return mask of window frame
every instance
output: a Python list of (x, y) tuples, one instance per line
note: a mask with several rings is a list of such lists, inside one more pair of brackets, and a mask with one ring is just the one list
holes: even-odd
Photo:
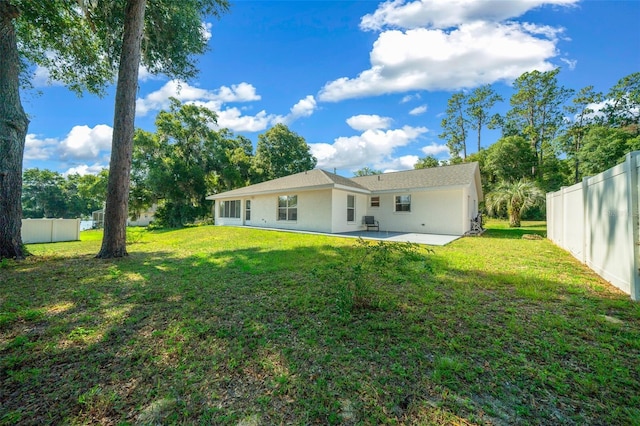
[(251, 200), (245, 200), (245, 222), (250, 222), (251, 220)]
[[(347, 207), (346, 205), (347, 221), (349, 223), (355, 223), (356, 213), (356, 196), (351, 194), (347, 194)], [(350, 207), (350, 201), (352, 201), (352, 205)], [(350, 215), (351, 213), (351, 217), (350, 219)]]
[[(411, 213), (411, 194), (405, 195), (395, 195), (394, 200), (394, 213)], [(403, 199), (406, 200), (407, 201), (403, 201)], [(405, 207), (402, 206), (407, 206)]]
[(298, 205), (298, 195), (283, 195), (278, 197), (277, 208), (276, 221), (296, 222), (298, 217), (297, 215)]
[(370, 199), (370, 207), (375, 208), (379, 208), (380, 206), (380, 196), (371, 196)]
[(219, 209), (218, 213), (219, 213), (218, 217), (222, 218), (237, 219), (241, 219), (242, 204), (242, 200), (227, 200), (225, 201), (220, 201)]

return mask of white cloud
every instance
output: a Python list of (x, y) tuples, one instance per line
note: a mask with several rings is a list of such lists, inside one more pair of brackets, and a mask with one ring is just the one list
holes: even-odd
[(40, 66), (36, 66), (33, 76), (32, 80), (32, 84), (36, 87), (43, 87), (51, 85), (61, 85), (61, 83), (50, 79), (50, 73), (48, 69), (44, 67)]
[[(500, 1), (472, 0), (391, 0), (381, 4), (375, 12), (361, 18), (361, 29), (381, 31), (370, 53), (371, 66), (354, 77), (342, 77), (326, 83), (319, 93), (318, 100), (333, 101), (417, 90), (458, 90), (503, 81), (510, 81), (530, 70), (548, 71), (556, 67), (550, 62), (559, 55), (557, 44), (564, 28), (512, 20), (531, 10), (543, 6), (572, 6), (580, 0), (546, 0)], [(571, 67), (575, 65), (573, 61), (561, 59)], [(409, 102), (413, 97), (405, 96), (401, 102)]]
[(385, 129), (389, 128), (393, 120), (389, 117), (382, 117), (378, 115), (368, 115), (363, 114), (359, 115), (353, 116), (346, 120), (346, 122), (349, 126), (355, 130), (360, 131), (372, 130), (379, 129)]
[(365, 15), (361, 20), (360, 27), (364, 30), (380, 30), (386, 27), (408, 29), (424, 27), (445, 29), (474, 21), (498, 22), (521, 16), (528, 11), (544, 5), (552, 5), (571, 6), (580, 0), (538, 0), (516, 1), (503, 1), (499, 2), (482, 0), (420, 0), (408, 2), (404, 0), (395, 0), (382, 3), (374, 13)]
[(375, 167), (381, 169), (385, 172), (384, 173), (404, 170), (413, 169), (415, 165), (418, 161), (419, 157), (415, 155), (405, 155), (379, 165)]
[(53, 157), (59, 144), (59, 140), (54, 138), (49, 138), (39, 139), (38, 135), (34, 134), (27, 134), (25, 142), (24, 160), (47, 160)]
[(219, 128), (227, 128), (236, 131), (258, 132), (267, 128), (277, 117), (271, 114), (267, 114), (264, 110), (253, 116), (243, 115), (238, 108), (232, 107), (221, 111), (217, 111), (218, 117), (217, 123)]
[(427, 112), (428, 107), (426, 106), (428, 105), (422, 105), (412, 109), (409, 113), (411, 115), (419, 115), (424, 113)]
[[(58, 138), (42, 138), (38, 135), (29, 133), (26, 137), (24, 159), (28, 161), (42, 161), (58, 159), (68, 162), (73, 162), (91, 160), (108, 159), (111, 150), (112, 136), (112, 129), (109, 125), (99, 124), (92, 128), (86, 125), (82, 125), (74, 126), (66, 136), (62, 140)], [(92, 173), (93, 168), (98, 167), (102, 168), (107, 166), (98, 165), (97, 163), (92, 166), (86, 166), (87, 173)]]
[(382, 32), (370, 52), (371, 68), (362, 72), (355, 78), (342, 77), (325, 85), (318, 94), (321, 101), (340, 101), (345, 99), (418, 90), (457, 90), (502, 81), (509, 81), (532, 69), (547, 71), (556, 67), (548, 61), (558, 54), (555, 41), (537, 37), (521, 24), (512, 22), (501, 24), (482, 22), (464, 24), (452, 31), (435, 30), (420, 28), (404, 32), (396, 30)]
[(405, 103), (410, 102), (410, 101), (415, 99), (417, 100), (421, 99), (421, 95), (418, 93), (411, 95), (407, 95), (402, 98), (400, 102), (401, 103)]
[(85, 125), (77, 126), (73, 127), (64, 140), (62, 140), (59, 147), (62, 158), (87, 159), (96, 159), (106, 151), (110, 151), (112, 142), (112, 136), (113, 128), (107, 125), (101, 124), (91, 128)]
[(219, 128), (227, 128), (233, 131), (242, 131), (255, 132), (263, 130), (272, 125), (278, 123), (288, 124), (300, 118), (310, 116), (317, 108), (317, 103), (313, 95), (308, 95), (293, 105), (287, 115), (280, 115), (269, 113), (263, 110), (254, 115), (243, 115), (240, 108), (227, 106), (228, 103), (241, 103), (252, 102), (261, 100), (261, 96), (257, 94), (256, 89), (253, 85), (245, 82), (229, 86), (223, 86), (213, 91), (192, 86), (187, 83), (179, 81), (169, 81), (164, 86), (142, 98), (137, 99), (136, 103), (137, 115), (143, 116), (151, 112), (168, 108), (170, 104), (169, 98), (173, 97), (184, 103), (190, 103), (210, 109), (218, 115), (217, 123)]
[(201, 25), (201, 31), (207, 41), (211, 39), (212, 35), (211, 28), (212, 30), (212, 23), (208, 22), (203, 22)]
[(94, 165), (87, 165), (85, 164), (69, 168), (69, 169), (61, 174), (65, 177), (69, 175), (78, 174), (83, 176), (89, 174), (93, 175), (97, 175), (101, 171), (108, 168), (108, 165), (97, 163), (92, 164)]
[(317, 108), (317, 103), (313, 95), (308, 95), (296, 103), (290, 110), (289, 114), (283, 117), (279, 117), (274, 120), (276, 122), (280, 122), (288, 125), (299, 118), (308, 117), (312, 115)]
[(433, 143), (420, 149), (426, 155), (436, 156), (436, 157), (442, 154), (447, 154), (449, 153), (449, 149), (446, 145), (442, 144), (442, 145), (435, 143)]
[(160, 76), (150, 73), (148, 69), (144, 65), (140, 64), (138, 72), (138, 80), (142, 82), (145, 82), (151, 80), (155, 80), (160, 79)]
[(560, 62), (561, 61), (566, 64), (567, 64), (569, 70), (574, 70), (577, 64), (577, 60), (573, 60), (565, 58), (560, 58)]
[(136, 101), (136, 112), (138, 116), (144, 116), (150, 112), (157, 111), (167, 108), (170, 105), (169, 98), (173, 97), (183, 102), (191, 102), (195, 101), (206, 102), (210, 102), (211, 109), (217, 110), (221, 107), (223, 103), (236, 102), (247, 102), (260, 100), (261, 98), (256, 92), (255, 87), (248, 83), (243, 82), (230, 87), (222, 86), (216, 90), (208, 90), (195, 87), (188, 84), (188, 83), (175, 80), (171, 80), (159, 89)]
[(318, 168), (334, 168), (355, 170), (371, 164), (375, 166), (392, 161), (392, 155), (396, 148), (405, 146), (417, 140), (420, 136), (428, 131), (426, 127), (417, 127), (405, 126), (399, 129), (384, 130), (380, 129), (367, 129), (360, 135), (348, 137), (337, 137), (332, 144), (322, 143), (309, 144), (311, 152), (318, 160)]

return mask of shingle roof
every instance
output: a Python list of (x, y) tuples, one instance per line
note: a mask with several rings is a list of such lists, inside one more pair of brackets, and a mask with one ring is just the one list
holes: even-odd
[(207, 199), (225, 198), (239, 196), (243, 196), (267, 193), (271, 193), (294, 190), (327, 188), (339, 186), (349, 187), (362, 192), (369, 192), (366, 188), (350, 179), (319, 169), (316, 169), (299, 173), (233, 190), (213, 195), (208, 196)]
[(288, 176), (213, 195), (208, 196), (207, 199), (238, 197), (261, 194), (310, 189), (333, 188), (338, 186), (351, 188), (360, 192), (377, 192), (399, 190), (406, 190), (441, 187), (465, 185), (476, 185), (480, 195), (482, 190), (479, 182), (476, 178), (479, 174), (478, 162), (455, 165), (387, 173), (376, 175), (348, 178), (317, 169)]
[(467, 185), (474, 183), (478, 166), (477, 162), (454, 165), (396, 172), (386, 173), (379, 175), (371, 175), (351, 178), (351, 180), (373, 191), (403, 190), (423, 188), (428, 188), (448, 186)]

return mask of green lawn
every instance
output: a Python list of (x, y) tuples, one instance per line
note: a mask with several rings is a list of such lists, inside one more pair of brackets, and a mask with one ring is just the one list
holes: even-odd
[[(34, 255), (23, 262), (0, 261), (0, 424), (227, 424), (231, 425), (312, 424), (598, 424), (640, 425), (640, 306), (548, 241), (522, 239), (523, 234), (545, 234), (544, 223), (525, 223), (521, 230), (508, 229), (502, 222), (491, 222), (484, 236), (460, 239), (442, 248), (409, 247), (410, 257), (380, 245), (366, 248), (355, 240), (314, 235), (207, 226), (171, 231), (132, 231), (129, 258), (107, 261), (92, 258), (99, 249), (101, 234), (95, 231), (82, 232), (82, 241), (27, 246)], [(365, 286), (358, 303), (349, 303), (353, 281)]]

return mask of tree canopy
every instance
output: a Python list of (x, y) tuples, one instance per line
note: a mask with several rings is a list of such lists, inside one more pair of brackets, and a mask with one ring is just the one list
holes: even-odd
[(431, 155), (429, 155), (419, 159), (414, 166), (414, 169), (420, 169), (431, 168), (440, 166), (440, 161), (435, 157)]
[(233, 134), (225, 129), (214, 131), (217, 117), (215, 113), (204, 107), (182, 103), (172, 98), (169, 110), (160, 111), (155, 121), (157, 132), (153, 133), (140, 130), (136, 132), (134, 145), (132, 183), (130, 201), (130, 213), (134, 215), (155, 203), (161, 201), (156, 216), (158, 224), (170, 227), (178, 227), (205, 217), (211, 207), (205, 198), (209, 194), (228, 190), (245, 185), (250, 181), (252, 146), (250, 141), (243, 137), (234, 138)]
[(29, 82), (29, 73), (36, 65), (46, 68), (52, 80), (63, 82), (74, 92), (102, 93), (107, 83), (113, 81), (118, 68), (113, 143), (109, 177), (105, 231), (100, 257), (125, 256), (125, 232), (137, 83), (139, 65), (143, 64), (151, 73), (162, 73), (172, 78), (190, 79), (197, 73), (194, 57), (207, 49), (208, 37), (201, 24), (206, 17), (217, 16), (228, 9), (227, 0), (150, 0), (148, 4), (146, 0), (54, 0), (46, 1), (16, 0), (0, 0), (0, 55), (3, 59), (0, 75), (0, 116), (5, 117), (0, 126), (0, 168), (3, 172), (0, 182), (0, 257), (23, 258), (20, 230), (21, 211), (22, 163), (28, 120), (20, 100), (19, 86)]
[(269, 180), (313, 169), (317, 163), (316, 158), (311, 154), (309, 146), (303, 137), (292, 131), (284, 124), (279, 123), (274, 126), (258, 137), (255, 161), (256, 167), (258, 174), (262, 180)]

